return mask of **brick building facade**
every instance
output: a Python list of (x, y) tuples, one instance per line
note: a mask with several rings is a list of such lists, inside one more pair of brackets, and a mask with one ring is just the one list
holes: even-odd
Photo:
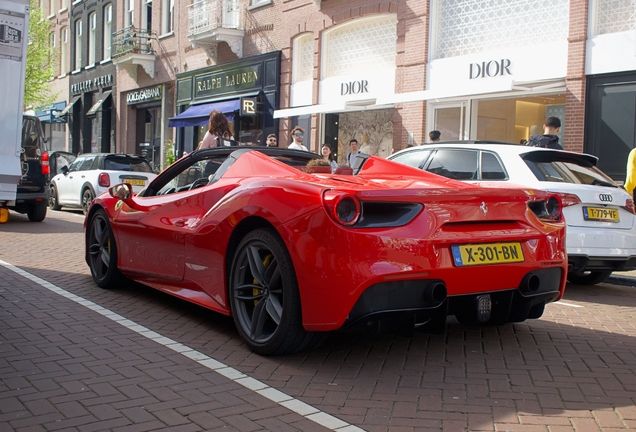
[[(205, 0), (199, 1), (163, 0), (152, 3), (135, 0), (116, 1), (113, 40), (137, 45), (139, 34), (121, 32), (128, 28), (146, 31), (149, 50), (112, 55), (117, 84), (112, 93), (112, 109), (116, 124), (113, 139), (113, 151), (140, 153), (140, 143), (152, 141), (161, 155), (165, 143), (176, 142), (178, 152), (194, 148), (205, 127), (170, 127), (170, 120), (192, 106), (240, 99), (246, 92), (227, 93), (204, 100), (179, 99), (178, 77), (208, 73), (270, 52), (280, 52), (280, 85), (273, 105), (270, 99), (256, 124), (275, 124), (281, 146), (290, 141), (289, 131), (297, 124), (307, 129), (306, 143), (315, 151), (321, 143), (329, 143), (340, 159), (346, 155), (348, 140), (355, 137), (367, 151), (384, 156), (407, 145), (425, 143), (430, 129), (442, 130), (442, 139), (494, 139), (521, 143), (540, 129), (545, 117), (553, 114), (563, 121), (561, 141), (566, 150), (584, 151), (601, 156), (600, 167), (620, 180), (627, 152), (636, 145), (634, 129), (605, 119), (607, 112), (618, 112), (634, 125), (636, 103), (629, 86), (636, 82), (636, 0), (558, 0), (548, 3), (528, 0), (512, 0), (507, 2), (420, 0), (369, 1), (365, 0)], [(151, 94), (154, 88), (160, 88), (160, 98), (131, 104), (131, 94)], [(246, 122), (238, 119), (236, 132), (254, 142), (255, 131), (241, 129)], [(69, 6), (75, 19), (73, 8), (82, 8), (80, 0)], [(617, 111), (622, 103), (628, 110)], [(612, 89), (606, 95), (600, 89)]]

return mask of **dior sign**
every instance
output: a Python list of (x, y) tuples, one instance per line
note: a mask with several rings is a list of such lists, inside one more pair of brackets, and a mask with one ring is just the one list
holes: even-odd
[(469, 79), (473, 79), (508, 75), (512, 75), (510, 70), (511, 62), (509, 59), (503, 59), (499, 60), (484, 61), (480, 63), (471, 63), (469, 67)]

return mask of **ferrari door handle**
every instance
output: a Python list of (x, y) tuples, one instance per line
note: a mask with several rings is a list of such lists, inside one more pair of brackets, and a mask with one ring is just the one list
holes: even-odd
[(181, 219), (179, 220), (174, 221), (173, 225), (176, 227), (184, 227), (186, 224), (186, 220)]

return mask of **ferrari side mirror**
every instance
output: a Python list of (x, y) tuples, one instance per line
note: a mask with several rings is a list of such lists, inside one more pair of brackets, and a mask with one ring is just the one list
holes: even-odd
[(112, 197), (123, 200), (129, 200), (133, 195), (132, 185), (128, 183), (119, 184), (114, 186), (109, 189), (109, 193)]

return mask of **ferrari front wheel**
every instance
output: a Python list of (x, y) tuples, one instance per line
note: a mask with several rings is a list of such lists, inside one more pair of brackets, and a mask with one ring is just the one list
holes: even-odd
[(313, 345), (314, 334), (306, 332), (302, 325), (300, 298), (296, 276), (288, 251), (275, 230), (271, 229), (257, 229), (246, 235), (241, 241), (233, 258), (231, 269), (229, 292), (233, 317), (237, 328), (242, 337), (253, 351), (262, 355), (271, 355), (295, 352)]
[(117, 248), (110, 223), (105, 212), (100, 209), (93, 214), (87, 228), (87, 248), (89, 265), (93, 279), (98, 286), (104, 288), (111, 288), (119, 284), (124, 279), (117, 267)]

